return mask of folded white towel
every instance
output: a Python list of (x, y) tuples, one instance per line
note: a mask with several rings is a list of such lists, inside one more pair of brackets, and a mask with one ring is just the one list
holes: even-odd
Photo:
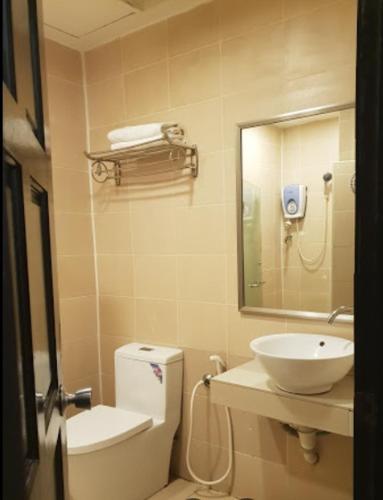
[(172, 128), (176, 129), (177, 124), (173, 123), (150, 123), (146, 124), (134, 126), (130, 126), (110, 131), (107, 135), (108, 140), (112, 143), (128, 142), (145, 139), (150, 139), (159, 135), (163, 135), (165, 131)]
[[(111, 150), (117, 150), (130, 147), (137, 146), (145, 144), (149, 142), (163, 140), (164, 138), (164, 134), (159, 134), (161, 135), (154, 136), (148, 139), (142, 139), (134, 141), (124, 141), (116, 143), (111, 144)], [(178, 143), (184, 143), (185, 141), (183, 134), (175, 134), (169, 133), (169, 137), (171, 138), (173, 142)]]
[(154, 136), (149, 139), (142, 139), (131, 141), (123, 141), (111, 144), (111, 150), (116, 150), (124, 148), (136, 146), (148, 143), (150, 141), (160, 140), (164, 138), (163, 134), (159, 134), (161, 135)]

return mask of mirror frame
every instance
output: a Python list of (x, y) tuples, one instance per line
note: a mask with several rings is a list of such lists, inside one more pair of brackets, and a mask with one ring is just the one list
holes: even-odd
[[(329, 105), (301, 110), (296, 112), (291, 112), (276, 116), (272, 118), (253, 122), (247, 122), (237, 123), (236, 180), (237, 237), (237, 260), (238, 282), (238, 310), (242, 313), (273, 317), (293, 318), (298, 319), (327, 321), (331, 310), (328, 313), (320, 312), (259, 307), (246, 306), (244, 296), (244, 260), (243, 237), (242, 204), (242, 197), (243, 193), (242, 186), (242, 130), (248, 128), (276, 123), (296, 119), (355, 108), (355, 102), (346, 102), (348, 103), (337, 105)], [(349, 323), (354, 323), (354, 315), (344, 314), (336, 317), (336, 322)]]

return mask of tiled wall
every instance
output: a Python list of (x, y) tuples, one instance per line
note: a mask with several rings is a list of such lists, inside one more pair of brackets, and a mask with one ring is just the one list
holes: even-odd
[(351, 186), (351, 180), (355, 172), (355, 145), (354, 141), (355, 131), (355, 110), (345, 110), (340, 113), (340, 126), (339, 161), (334, 166), (334, 180), (333, 184), (334, 194), (333, 219), (333, 238), (334, 242), (333, 261), (334, 276), (333, 277), (333, 307), (353, 304), (354, 245), (355, 217), (355, 195), (352, 191)]
[[(120, 345), (133, 340), (182, 346), (185, 352), (184, 405), (186, 410), (193, 385), (204, 372), (213, 370), (207, 355), (218, 351), (231, 367), (250, 357), (249, 341), (256, 336), (277, 332), (301, 331), (329, 333), (352, 337), (352, 328), (348, 326), (241, 315), (237, 308), (235, 193), (236, 122), (257, 121), (291, 111), (354, 100), (356, 0), (328, 0), (319, 3), (314, 0), (217, 0), (88, 52), (85, 57), (90, 145), (93, 151), (107, 147), (106, 132), (119, 126), (154, 121), (177, 121), (185, 127), (189, 142), (197, 144), (200, 152), (200, 174), (197, 180), (138, 186), (93, 183), (93, 203), (99, 288), (102, 382), (105, 403), (113, 403), (113, 351)], [(352, 440), (326, 434), (320, 438), (321, 462), (314, 467), (304, 462), (296, 438), (285, 435), (278, 423), (234, 410), (235, 470), (232, 487), (234, 495), (283, 500), (301, 498), (343, 500), (352, 498)], [(201, 391), (197, 403), (198, 412), (192, 449), (194, 467), (203, 476), (220, 474), (226, 466), (227, 453), (222, 409), (208, 406), (207, 392)], [(60, 260), (67, 283), (78, 283), (73, 291), (69, 285), (63, 287), (64, 303), (73, 308), (66, 319), (84, 318), (81, 300), (94, 312), (94, 283), (90, 267), (90, 250), (70, 248), (75, 242), (72, 238)], [(58, 201), (58, 211), (81, 213), (88, 222), (89, 207), (85, 182), (72, 182), (86, 177), (82, 158), (53, 160), (60, 178), (56, 191), (67, 185), (71, 194)], [(173, 458), (173, 471), (186, 478), (185, 455), (187, 416), (185, 411)], [(65, 81), (66, 91), (80, 89), (80, 82), (58, 74), (56, 69), (49, 76), (50, 81)], [(68, 116), (68, 102), (77, 102), (71, 94), (59, 93), (58, 112)], [(76, 339), (67, 343), (94, 344), (90, 329), (83, 340)], [(74, 106), (72, 118), (82, 108), (82, 97), (76, 92), (81, 106)], [(64, 158), (78, 148), (61, 148)]]
[[(254, 306), (282, 308), (282, 285), (281, 236), (281, 209), (280, 192), (282, 169), (282, 129), (271, 125), (246, 128), (242, 132), (242, 172), (243, 182), (249, 183), (256, 196), (254, 202), (256, 211), (251, 218), (251, 226), (247, 228), (249, 223), (244, 219), (244, 255), (245, 305)], [(263, 287), (249, 289), (248, 284), (255, 281), (264, 281)], [(249, 236), (248, 232), (254, 233)]]
[[(106, 132), (119, 126), (154, 121), (177, 121), (185, 127), (189, 142), (197, 144), (200, 152), (200, 176), (195, 180), (161, 185), (121, 186), (93, 184), (97, 261), (99, 275), (102, 373), (105, 403), (113, 403), (113, 352), (120, 345), (133, 340), (182, 346), (185, 351), (184, 416), (173, 459), (173, 471), (189, 478), (185, 465), (187, 409), (193, 384), (205, 372), (213, 369), (207, 358), (211, 352), (220, 352), (231, 366), (249, 357), (249, 340), (267, 333), (297, 331), (324, 332), (352, 337), (352, 327), (339, 325), (330, 327), (324, 323), (243, 316), (237, 310), (235, 192), (236, 122), (260, 120), (291, 111), (354, 100), (355, 70), (355, 0), (317, 2), (304, 0), (245, 1), (219, 0), (126, 36), (85, 54), (90, 144), (93, 150), (107, 148)], [(235, 456), (234, 495), (267, 499), (301, 498), (342, 500), (352, 498), (352, 440), (337, 436), (320, 437), (321, 462), (313, 468), (304, 462), (296, 439), (285, 434), (277, 423), (234, 410)], [(226, 466), (226, 435), (222, 409), (209, 407), (206, 391), (197, 397), (196, 424), (192, 450), (194, 467), (203, 476), (218, 476)]]
[[(282, 239), (284, 307), (288, 309), (307, 310), (325, 312), (332, 309), (332, 210), (334, 194), (324, 185), (323, 174), (328, 172), (333, 173), (334, 162), (339, 159), (339, 119), (333, 117), (332, 119), (315, 121), (305, 124), (286, 128), (283, 132), (283, 146), (282, 181), (283, 185), (294, 183), (307, 185), (307, 199), (306, 214), (303, 220), (298, 223), (300, 245), (302, 254), (305, 259), (313, 259), (313, 264), (307, 262), (300, 258), (298, 250), (298, 239), (296, 223), (293, 219), (293, 226), (289, 231), (293, 239), (286, 245)], [(325, 193), (329, 198), (326, 206)]]
[(93, 386), (93, 403), (99, 402), (99, 378), (95, 275), (91, 210), (90, 187), (87, 166), (83, 153), (86, 148), (86, 124), (81, 57), (79, 53), (48, 40), (45, 45), (48, 87), (48, 98), (50, 121), (50, 133), (53, 173), (53, 190), (55, 213), (56, 242), (58, 253), (58, 272), (64, 384), (67, 391), (73, 391), (85, 386)]

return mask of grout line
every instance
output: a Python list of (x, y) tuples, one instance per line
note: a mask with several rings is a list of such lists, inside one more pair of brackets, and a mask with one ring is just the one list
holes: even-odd
[[(101, 351), (100, 324), (99, 281), (98, 277), (97, 254), (94, 211), (93, 194), (93, 187), (92, 178), (90, 174), (90, 160), (87, 161), (88, 167), (88, 173), (89, 191), (91, 212), (90, 212), (92, 228), (93, 249), (94, 251), (93, 257), (95, 278), (96, 304), (97, 343), (98, 357), (98, 370), (99, 390), (100, 402), (103, 403), (103, 391), (101, 367)], [(89, 106), (87, 92), (86, 76), (85, 57), (84, 51), (80, 53), (81, 58), (82, 74), (82, 86), (84, 95), (85, 113), (86, 139), (86, 145), (89, 152), (90, 149), (90, 136), (89, 113)]]
[(228, 277), (229, 267), (228, 240), (228, 212), (227, 191), (228, 193), (227, 179), (225, 165), (225, 155), (223, 152), (225, 148), (224, 139), (224, 122), (223, 101), (222, 97), (223, 91), (223, 67), (222, 40), (220, 37), (218, 41), (219, 61), (219, 92), (218, 90), (220, 121), (220, 132), (221, 154), (221, 161), (223, 165), (223, 206), (224, 228), (224, 242), (225, 250), (224, 254), (225, 264), (225, 275), (224, 279), (225, 293), (225, 307), (226, 309), (224, 314), (225, 336), (225, 360), (227, 365), (229, 358), (229, 319), (227, 307), (229, 303), (229, 282)]
[[(132, 297), (133, 303), (133, 340), (136, 340), (137, 336), (137, 323), (136, 290), (136, 255), (133, 234), (132, 226), (133, 216), (132, 209), (132, 205), (129, 200), (126, 201), (127, 205), (127, 211), (121, 213), (125, 213), (128, 215), (128, 219), (127, 223), (128, 227), (128, 233), (131, 246), (131, 257), (132, 263), (131, 267), (132, 283), (133, 293)], [(128, 106), (127, 103), (125, 87), (125, 79), (123, 74), (123, 108), (125, 120), (130, 121), (127, 117)], [(121, 63), (123, 66), (123, 57), (122, 42), (120, 39), (120, 51)]]

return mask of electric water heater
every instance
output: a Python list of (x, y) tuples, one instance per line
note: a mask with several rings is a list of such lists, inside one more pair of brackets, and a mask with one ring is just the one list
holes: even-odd
[(305, 217), (307, 191), (307, 186), (299, 184), (291, 184), (283, 187), (281, 193), (282, 206), (285, 218), (290, 219), (297, 219)]

